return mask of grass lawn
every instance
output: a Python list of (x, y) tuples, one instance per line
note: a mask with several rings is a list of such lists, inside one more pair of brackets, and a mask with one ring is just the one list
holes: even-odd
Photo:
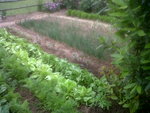
[[(23, 6), (35, 5), (40, 3), (40, 0), (23, 0), (25, 1), (12, 2), (0, 3), (0, 10), (3, 9), (11, 8), (15, 8)], [(38, 7), (30, 7), (30, 8), (16, 9), (18, 10), (7, 11), (7, 16), (12, 15), (21, 14), (33, 12), (38, 11)], [(48, 1), (50, 0), (41, 0), (44, 2)]]

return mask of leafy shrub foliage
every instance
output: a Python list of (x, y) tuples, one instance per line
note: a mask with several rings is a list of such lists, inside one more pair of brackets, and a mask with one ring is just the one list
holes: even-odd
[(110, 23), (112, 23), (116, 20), (115, 17), (114, 17), (103, 15), (96, 14), (92, 13), (88, 13), (78, 10), (68, 10), (67, 14), (70, 16), (79, 17), (80, 18), (94, 20), (98, 20)]
[[(120, 18), (117, 22), (118, 31), (117, 34), (120, 37), (126, 42), (127, 40), (127, 45), (117, 49), (118, 52), (116, 54), (112, 55), (114, 58), (114, 63), (120, 70), (121, 71), (120, 76), (117, 77), (115, 83), (118, 88), (117, 89), (119, 100), (123, 107), (129, 108), (131, 113), (137, 112), (142, 113), (149, 113), (150, 103), (150, 18), (150, 5), (149, 7), (150, 1), (148, 0), (111, 0), (110, 5), (112, 9), (112, 11), (110, 15)], [(115, 82), (115, 79), (111, 80)]]
[(63, 5), (68, 9), (77, 9), (79, 4), (79, 1), (81, 0), (62, 0)]
[(77, 9), (83, 11), (88, 12), (92, 13), (90, 12), (101, 14), (106, 14), (106, 13), (108, 10), (108, 5), (107, 0), (61, 0), (61, 1), (67, 9)]
[(91, 12), (101, 14), (105, 14), (108, 9), (107, 0), (80, 0), (79, 7), (80, 10), (87, 12)]
[(45, 8), (45, 10), (52, 12), (58, 11), (60, 9), (61, 5), (61, 3), (59, 2), (48, 2), (46, 3), (45, 3), (43, 7)]

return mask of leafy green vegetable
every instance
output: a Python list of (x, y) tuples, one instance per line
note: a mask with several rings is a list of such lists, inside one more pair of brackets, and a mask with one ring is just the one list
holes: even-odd
[(84, 104), (88, 106), (98, 106), (104, 108), (109, 108), (111, 105), (110, 98), (113, 94), (113, 91), (106, 78), (104, 77), (99, 79), (95, 77), (90, 73), (86, 70), (79, 69), (79, 66), (70, 63), (65, 60), (60, 59), (52, 55), (47, 54), (38, 48), (38, 47), (28, 43), (22, 39), (16, 37), (10, 34), (4, 30), (0, 30), (0, 44), (5, 52), (1, 52), (8, 55), (6, 56), (0, 55), (1, 61), (0, 67), (2, 67), (3, 71), (11, 74), (8, 76), (19, 83), (23, 84), (33, 92), (41, 101), (47, 110), (49, 110), (55, 113), (57, 112), (62, 113), (70, 112), (74, 113), (78, 112), (76, 108), (81, 104)]

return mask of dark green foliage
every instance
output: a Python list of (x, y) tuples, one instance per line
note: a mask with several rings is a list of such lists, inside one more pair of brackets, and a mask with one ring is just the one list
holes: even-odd
[(120, 103), (124, 107), (129, 108), (131, 113), (137, 112), (142, 113), (149, 113), (150, 103), (150, 18), (150, 4), (149, 6), (150, 2), (149, 0), (110, 0), (111, 4), (110, 5), (112, 9), (111, 15), (120, 18), (117, 22), (118, 32), (117, 31), (118, 36), (128, 42), (127, 46), (125, 46), (121, 48), (117, 48), (118, 51), (119, 52), (113, 55), (114, 59), (114, 62), (121, 72), (120, 77), (117, 79), (121, 81), (118, 85), (119, 89), (118, 95)]
[(107, 9), (108, 11), (107, 0), (80, 0), (79, 6), (79, 10), (81, 10), (87, 12), (101, 14), (106, 14)]
[(80, 2), (79, 9), (86, 12), (92, 12), (92, 0), (81, 0)]
[(63, 5), (68, 9), (77, 9), (79, 4), (79, 1), (81, 0), (62, 0)]
[(79, 17), (80, 18), (93, 20), (97, 20), (110, 23), (114, 23), (116, 20), (116, 18), (108, 15), (102, 15), (91, 13), (87, 13), (82, 11), (76, 10), (68, 10), (67, 14), (70, 16)]
[(62, 2), (64, 6), (68, 9), (76, 9), (87, 12), (101, 14), (106, 14), (108, 10), (108, 7), (107, 0), (63, 0), (60, 2)]

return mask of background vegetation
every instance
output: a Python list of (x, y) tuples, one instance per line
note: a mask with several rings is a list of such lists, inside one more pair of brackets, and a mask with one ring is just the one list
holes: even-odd
[[(5, 9), (14, 8), (26, 6), (35, 5), (40, 4), (48, 1), (46, 0), (26, 0), (22, 1), (12, 2), (0, 3), (0, 10)], [(39, 10), (38, 7), (39, 6), (35, 7), (32, 7), (20, 9), (9, 11), (7, 11), (7, 15), (12, 15), (21, 14), (34, 12)], [(50, 1), (52, 0), (47, 0)]]
[(80, 18), (93, 20), (97, 20), (109, 23), (113, 23), (117, 20), (115, 19), (117, 18), (109, 16), (105, 15), (101, 15), (93, 13), (88, 13), (83, 11), (77, 10), (68, 10), (67, 13), (67, 15), (76, 17)]

